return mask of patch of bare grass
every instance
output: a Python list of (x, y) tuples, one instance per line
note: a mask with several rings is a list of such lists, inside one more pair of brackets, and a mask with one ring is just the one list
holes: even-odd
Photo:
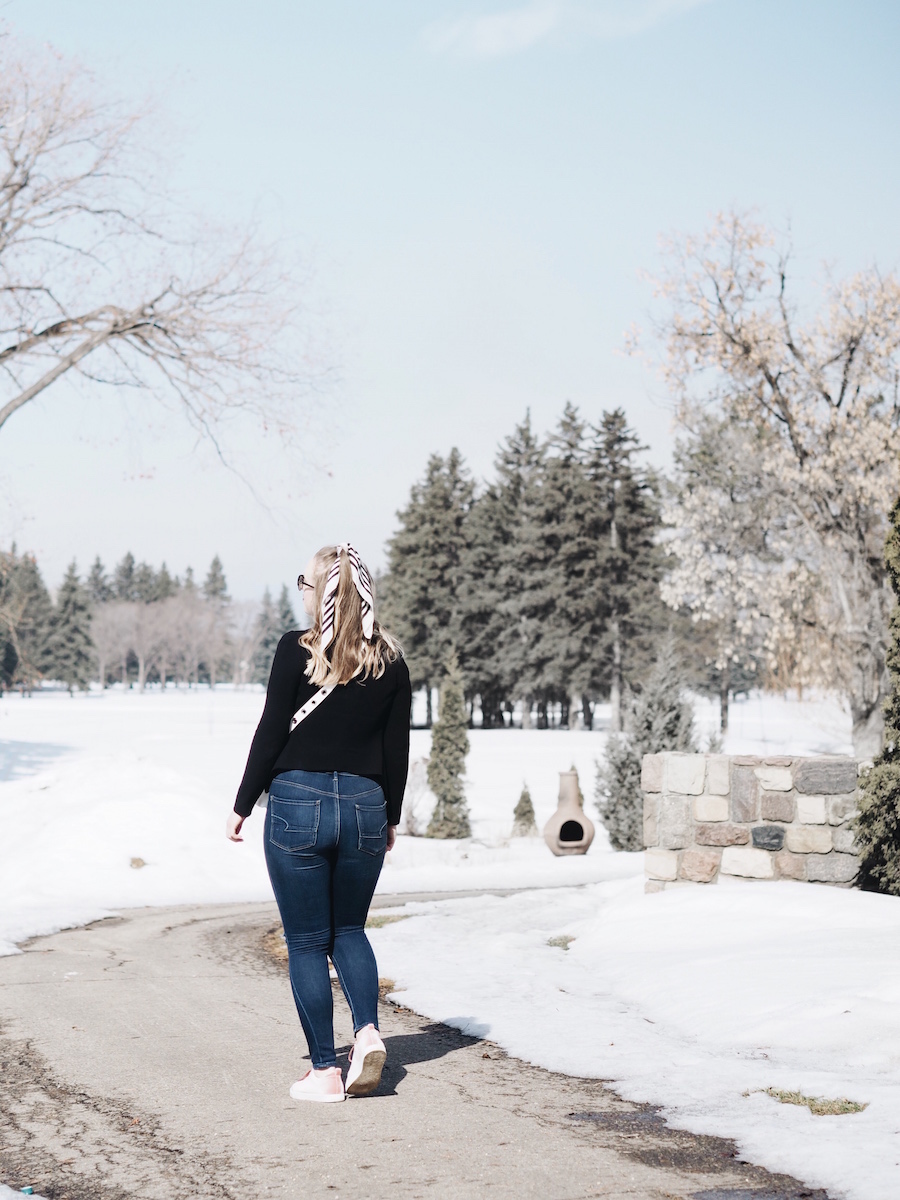
[(799, 1091), (791, 1091), (770, 1087), (765, 1089), (757, 1089), (780, 1103), (808, 1107), (813, 1115), (842, 1115), (863, 1112), (868, 1106), (868, 1102), (861, 1103), (845, 1098), (831, 1098), (808, 1096)]
[(288, 960), (288, 953), (282, 929), (280, 925), (266, 932), (262, 940), (263, 949), (280, 964), (286, 964)]
[(367, 919), (365, 927), (374, 929), (381, 928), (387, 925), (407, 919), (410, 914), (370, 914)]

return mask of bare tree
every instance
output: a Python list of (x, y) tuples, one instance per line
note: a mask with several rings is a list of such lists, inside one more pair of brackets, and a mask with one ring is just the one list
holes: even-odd
[(252, 236), (200, 230), (164, 196), (150, 193), (151, 174), (141, 118), (100, 100), (87, 72), (49, 55), (28, 56), (9, 35), (0, 39), (0, 424), (63, 376), (140, 389), (181, 411), (197, 430), (219, 446), (217, 430), (224, 418), (240, 411), (284, 435), (294, 427), (299, 401), (314, 381), (314, 369), (303, 353), (294, 284), (283, 269), (284, 253), (262, 247)]
[(148, 677), (160, 664), (164, 658), (168, 639), (167, 615), (163, 602), (145, 603), (136, 601), (125, 603), (122, 607), (126, 610), (129, 622), (130, 648), (137, 659), (139, 691), (144, 691)]
[(232, 679), (236, 687), (244, 686), (248, 683), (253, 668), (254, 658), (262, 642), (263, 632), (259, 619), (260, 605), (252, 601), (231, 604), (231, 618), (230, 641), (232, 664)]
[(169, 634), (172, 660), (177, 675), (189, 684), (198, 684), (206, 640), (206, 626), (208, 619), (208, 611), (202, 597), (196, 588), (184, 588), (168, 602)]
[[(678, 402), (677, 419), (687, 438), (696, 438), (706, 413), (725, 420), (733, 436), (720, 442), (718, 454), (737, 452), (753, 464), (754, 490), (765, 523), (746, 522), (729, 487), (714, 485), (715, 470), (706, 471), (707, 492), (685, 489), (675, 519), (683, 571), (669, 598), (677, 603), (698, 592), (697, 608), (713, 612), (724, 588), (724, 608), (766, 618), (771, 658), (792, 660), (801, 678), (840, 688), (850, 704), (855, 751), (866, 758), (880, 749), (889, 612), (892, 605), (882, 554), (888, 511), (900, 488), (900, 282), (871, 269), (830, 287), (823, 309), (803, 322), (788, 292), (788, 254), (778, 252), (770, 230), (731, 214), (719, 218), (705, 237), (672, 244), (661, 291), (670, 312), (661, 329), (667, 346), (666, 374)], [(718, 520), (726, 537), (710, 549), (721, 557), (720, 569), (698, 570), (707, 529)]]
[(129, 604), (119, 601), (110, 601), (95, 606), (92, 618), (91, 631), (98, 662), (98, 678), (101, 688), (106, 688), (106, 680), (110, 665), (114, 662), (122, 664), (122, 682), (125, 683), (125, 673), (128, 654), (131, 648)]

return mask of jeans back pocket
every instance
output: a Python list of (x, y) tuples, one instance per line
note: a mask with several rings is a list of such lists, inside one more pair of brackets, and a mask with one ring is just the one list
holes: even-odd
[(272, 845), (289, 852), (299, 852), (312, 848), (316, 842), (319, 822), (320, 802), (316, 800), (285, 800), (270, 793), (268, 806), (269, 822), (269, 840)]
[(358, 832), (358, 849), (373, 856), (382, 853), (386, 850), (387, 831), (386, 803), (382, 802), (376, 806), (359, 804), (355, 804)]

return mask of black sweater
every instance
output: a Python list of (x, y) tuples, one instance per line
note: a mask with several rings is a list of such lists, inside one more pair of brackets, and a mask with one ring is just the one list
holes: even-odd
[(388, 823), (398, 825), (408, 769), (411, 690), (408, 668), (402, 658), (388, 664), (381, 678), (356, 679), (337, 687), (290, 733), (292, 715), (319, 689), (304, 674), (310, 651), (299, 644), (300, 631), (292, 631), (281, 637), (273, 662), (264, 710), (252, 743), (247, 764), (234, 806), (236, 813), (248, 817), (261, 793), (280, 772), (296, 770), (319, 772), (338, 771), (377, 778), (386, 794)]

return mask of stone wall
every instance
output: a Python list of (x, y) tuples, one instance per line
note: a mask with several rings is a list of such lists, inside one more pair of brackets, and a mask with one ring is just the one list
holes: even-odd
[(755, 879), (787, 879), (852, 886), (859, 871), (850, 822), (855, 813), (858, 763), (851, 758), (759, 757), (671, 753), (644, 756), (642, 768), (646, 889), (653, 892), (675, 882), (715, 883), (721, 875)]

